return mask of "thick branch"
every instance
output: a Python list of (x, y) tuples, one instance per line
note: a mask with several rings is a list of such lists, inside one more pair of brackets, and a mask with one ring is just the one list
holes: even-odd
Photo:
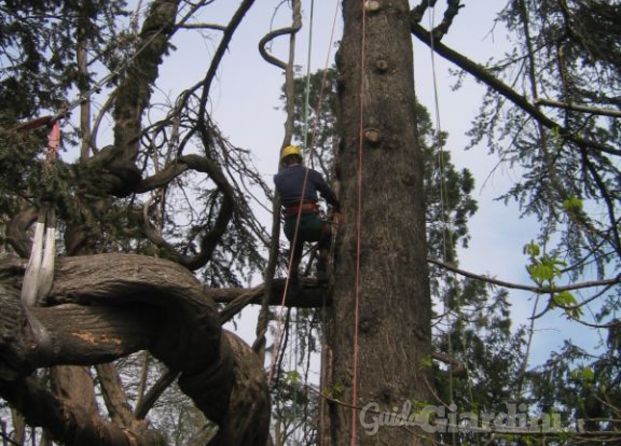
[(7, 233), (7, 240), (11, 245), (18, 255), (24, 258), (29, 258), (31, 247), (31, 242), (27, 234), (28, 229), (36, 220), (38, 216), (38, 210), (34, 207), (30, 207), (22, 211), (12, 218), (6, 229)]
[(266, 379), (263, 369), (263, 364), (251, 348), (232, 332), (224, 331), (224, 338), (230, 347), (232, 356), (236, 359), (233, 388), (228, 410), (232, 416), (228, 417), (227, 424), (221, 427), (223, 437), (235, 439), (235, 443), (221, 443), (225, 445), (245, 445), (250, 446), (265, 445), (269, 433), (270, 415), (270, 397)]
[(159, 444), (162, 440), (157, 432), (151, 431), (133, 432), (111, 423), (107, 423), (98, 417), (92, 418), (83, 411), (69, 405), (64, 399), (53, 396), (48, 390), (31, 378), (21, 378), (14, 381), (8, 381), (0, 380), (0, 395), (23, 414), (29, 424), (35, 426), (44, 426), (56, 441), (61, 441), (68, 446), (97, 445), (132, 446), (139, 437), (143, 444)]
[[(267, 403), (267, 386), (262, 367), (249, 359), (252, 349), (227, 335), (223, 336), (214, 302), (203, 291), (200, 284), (190, 272), (172, 262), (137, 255), (104, 254), (100, 255), (58, 259), (56, 281), (48, 297), (52, 307), (34, 308), (33, 312), (51, 336), (52, 344), (49, 350), (39, 351), (27, 326), (17, 292), (24, 266), (19, 260), (5, 261), (0, 264), (0, 302), (4, 309), (0, 316), (0, 378), (4, 380), (0, 386), (0, 395), (11, 402), (33, 391), (22, 378), (34, 368), (56, 364), (92, 364), (106, 362), (139, 349), (148, 349), (172, 370), (180, 372), (179, 386), (208, 417), (221, 427), (213, 444), (222, 445), (228, 444), (250, 445), (259, 444), (244, 440), (267, 431), (269, 412), (259, 413)], [(60, 419), (69, 422), (80, 415), (76, 413), (57, 418), (51, 413), (69, 410), (48, 395), (45, 403), (52, 407), (49, 417), (37, 412), (27, 415), (32, 424), (51, 428)], [(57, 427), (57, 439), (69, 444), (122, 444), (126, 443), (79, 442), (70, 436), (70, 426)], [(248, 416), (243, 419), (251, 432), (241, 430), (235, 409), (249, 404)], [(19, 393), (11, 392), (19, 386)]]
[[(224, 303), (228, 305), (220, 312), (220, 318), (223, 323), (229, 320), (246, 306), (250, 304), (261, 305), (263, 299), (265, 295), (265, 289), (264, 284), (251, 289), (233, 288), (212, 289), (206, 290), (207, 294), (217, 303)], [(319, 283), (313, 279), (300, 279), (300, 286), (293, 289), (289, 287), (288, 295), (285, 304), (286, 307), (297, 308), (317, 308), (330, 305), (331, 301), (328, 294), (327, 285)], [(280, 306), (282, 302), (282, 294), (284, 290), (285, 279), (274, 279), (268, 305), (273, 306)]]
[(155, 0), (152, 5), (141, 30), (138, 48), (144, 49), (136, 54), (115, 94), (116, 104), (113, 115), (115, 123), (114, 131), (115, 151), (124, 161), (133, 161), (138, 152), (141, 129), (141, 118), (151, 96), (151, 84), (158, 78), (158, 68), (169, 46), (169, 37), (174, 31), (178, 2), (170, 0)]
[[(272, 202), (272, 217), (271, 242), (269, 250), (268, 261), (264, 271), (265, 289), (270, 291), (264, 294), (261, 303), (261, 308), (257, 322), (256, 337), (253, 347), (260, 357), (264, 358), (265, 337), (269, 322), (269, 303), (273, 294), (273, 289), (272, 285), (278, 261), (280, 230), (280, 212), (281, 200), (277, 193)], [(294, 129), (295, 91), (294, 67), (295, 55), (295, 39), (297, 32), (301, 27), (301, 0), (294, 0), (292, 4), (292, 26), (290, 34), (288, 63), (284, 66), (285, 76), (285, 92), (287, 117), (285, 123), (285, 132), (281, 148), (291, 144)], [(267, 54), (264, 47), (260, 46), (263, 57)]]
[(120, 426), (127, 427), (131, 426), (135, 419), (128, 402), (127, 396), (124, 390), (118, 373), (115, 367), (110, 363), (100, 364), (96, 366), (97, 374), (102, 389), (102, 393), (111, 419)]
[(186, 155), (174, 160), (153, 176), (143, 179), (134, 192), (139, 193), (144, 193), (168, 185), (174, 179), (186, 171), (190, 169), (209, 174), (217, 172), (218, 169), (214, 162), (208, 158), (193, 154), (194, 155)]

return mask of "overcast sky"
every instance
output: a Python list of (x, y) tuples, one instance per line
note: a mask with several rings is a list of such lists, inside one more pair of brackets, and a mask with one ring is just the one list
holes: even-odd
[[(477, 112), (483, 88), (467, 77), (461, 89), (454, 91), (450, 88), (456, 81), (448, 73), (449, 64), (436, 55), (436, 64), (441, 128), (449, 134), (448, 143), (456, 168), (470, 168), (476, 179), (475, 197), (481, 210), (471, 219), (469, 226), (472, 237), (469, 248), (460, 252), (460, 267), (476, 273), (486, 273), (503, 280), (528, 284), (529, 280), (525, 270), (527, 259), (522, 253), (522, 247), (537, 236), (536, 222), (519, 219), (516, 207), (497, 202), (493, 199), (505, 191), (520, 174), (503, 166), (494, 170), (499, 160), (480, 146), (465, 152), (468, 140), (465, 134)], [(259, 39), (273, 27), (287, 26), (290, 20), (290, 12), (285, 6), (273, 17), (278, 0), (258, 2), (244, 20), (233, 40), (219, 70), (217, 81), (212, 89), (210, 111), (215, 121), (232, 143), (251, 150), (258, 168), (270, 185), (277, 166), (278, 153), (283, 136), (284, 115), (280, 99), (283, 76), (279, 69), (263, 61), (257, 50)], [(478, 62), (483, 63), (493, 57), (500, 58), (510, 46), (501, 26), (494, 27), (494, 16), (506, 4), (506, 0), (464, 0), (465, 5), (442, 42)], [(205, 33), (207, 39), (195, 31), (179, 32), (174, 41), (177, 48), (162, 69), (162, 93), (172, 96), (202, 78), (220, 37), (218, 32)], [(537, 322), (538, 335), (534, 339), (533, 362), (538, 363), (546, 358), (550, 349), (559, 347), (564, 337), (592, 345), (598, 339), (595, 332), (575, 324), (567, 324), (561, 312), (555, 312)], [(315, 0), (311, 71), (324, 68), (327, 56), (332, 65), (335, 48), (328, 46), (337, 2), (325, 0)], [(415, 76), (416, 92), (420, 102), (435, 116), (431, 56), (428, 48), (414, 39)], [(206, 8), (203, 16), (194, 18), (193, 22), (226, 23), (239, 2), (219, 1)], [(525, 324), (532, 310), (532, 294), (511, 292), (514, 321)], [(297, 35), (296, 62), (306, 72), (308, 26)], [(254, 338), (254, 311), (242, 323), (242, 336), (251, 342)], [(286, 59), (288, 37), (275, 40), (272, 50), (279, 58)], [(308, 25), (310, 0), (303, 0), (304, 25)], [(337, 30), (334, 41), (340, 40), (342, 18), (340, 9), (337, 13)], [(435, 14), (439, 19), (444, 11), (440, 8)]]

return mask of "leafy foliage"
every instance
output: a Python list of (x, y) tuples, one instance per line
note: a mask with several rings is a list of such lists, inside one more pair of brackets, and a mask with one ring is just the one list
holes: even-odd
[[(516, 0), (509, 3), (498, 17), (513, 36), (514, 50), (489, 70), (513, 85), (522, 86), (522, 91), (515, 92), (534, 102), (553, 98), (560, 107), (538, 106), (548, 123), (519, 108), (511, 107), (504, 96), (493, 90), (488, 91), (480, 113), (471, 132), (473, 145), (484, 139), (491, 151), (498, 152), (501, 158), (512, 166), (519, 166), (522, 177), (502, 198), (519, 202), (524, 215), (533, 215), (542, 221), (542, 242), (555, 240), (575, 279), (591, 263), (597, 266), (599, 277), (604, 276), (608, 265), (613, 269), (618, 268), (621, 249), (618, 228), (618, 203), (621, 196), (618, 165), (620, 119), (597, 112), (618, 109), (621, 89), (619, 73), (619, 31), (616, 25), (621, 17), (621, 9), (618, 4), (597, 0), (581, 1), (549, 0), (542, 1)], [(571, 108), (575, 104), (591, 108), (592, 112)]]
[[(196, 268), (208, 287), (244, 286), (253, 274), (264, 268), (262, 248), (269, 240), (250, 205), (252, 201), (267, 201), (270, 197), (269, 189), (253, 165), (249, 151), (235, 146), (222, 136), (208, 115), (198, 116), (198, 94), (186, 90), (173, 102), (168, 115), (157, 114), (160, 120), (139, 130), (137, 155), (130, 162), (130, 174), (139, 181), (155, 177), (164, 179), (150, 190), (111, 194), (106, 181), (116, 181), (117, 166), (123, 176), (125, 166), (109, 162), (118, 151), (114, 146), (100, 147), (79, 132), (69, 129), (71, 120), (63, 121), (63, 157), (51, 166), (44, 161), (47, 127), (25, 132), (14, 130), (17, 122), (57, 112), (61, 105), (94, 85), (94, 80), (111, 71), (121, 74), (135, 55), (139, 17), (134, 17), (136, 23), (129, 23), (125, 1), (107, 2), (11, 1), (0, 4), (0, 99), (2, 103), (0, 118), (0, 238), (1, 252), (13, 250), (7, 242), (7, 228), (20, 213), (45, 201), (54, 204), (59, 220), (60, 239), (66, 243), (58, 249), (60, 254), (115, 252), (137, 253), (177, 259), (180, 255), (191, 257), (203, 249), (205, 234), (220, 224), (225, 230), (206, 263)], [(173, 445), (205, 444), (214, 429), (190, 400), (177, 389), (171, 389), (152, 412), (152, 420)], [(187, 171), (171, 178), (165, 176), (188, 152), (213, 168), (208, 172)], [(134, 364), (119, 364), (130, 393), (130, 404), (138, 400), (130, 391), (135, 386), (139, 368)], [(222, 183), (229, 187), (233, 210), (230, 221), (219, 218), (225, 203)], [(80, 144), (87, 142), (91, 151), (78, 160), (72, 159)], [(77, 59), (81, 48), (86, 48), (87, 72), (80, 68)], [(150, 228), (166, 241), (160, 243), (148, 234)], [(80, 115), (82, 125), (97, 125)], [(112, 97), (101, 113), (109, 113)], [(85, 106), (95, 109), (98, 105), (87, 100)], [(154, 87), (146, 83), (140, 87), (148, 90)], [(115, 78), (105, 87), (114, 87)]]
[[(620, 121), (615, 114), (621, 104), (619, 28), (616, 24), (621, 20), (621, 4), (602, 0), (514, 0), (509, 2), (497, 18), (511, 34), (513, 50), (493, 65), (489, 64), (487, 72), (511, 86), (515, 95), (529, 102), (533, 109), (517, 107), (497, 90), (489, 88), (470, 134), (473, 145), (483, 142), (521, 176), (500, 199), (517, 201), (524, 215), (533, 216), (542, 223), (539, 239), (527, 245), (524, 251), (528, 258), (527, 273), (537, 286), (553, 290), (562, 282), (608, 277), (619, 269), (621, 257), (619, 234), (619, 203), (621, 198), (619, 162), (620, 151), (619, 140)], [(615, 430), (619, 427), (609, 420), (618, 416), (619, 401), (608, 385), (618, 378), (618, 352), (608, 344), (597, 347), (596, 353), (584, 351), (567, 340), (562, 350), (552, 353), (549, 360), (524, 376), (527, 390), (524, 396), (537, 402), (540, 412), (559, 411), (563, 420), (582, 419), (584, 431)], [(561, 308), (568, 317), (612, 333), (617, 331), (618, 286), (607, 286), (587, 297), (569, 291), (551, 292), (545, 310), (534, 317), (540, 317), (550, 309)], [(559, 444), (575, 441), (594, 442), (579, 435), (571, 439), (558, 437)]]
[(119, 18), (127, 15), (125, 0), (101, 1), (60, 1), (18, 0), (4, 2), (0, 8), (0, 39), (2, 71), (0, 78), (0, 101), (3, 105), (0, 123), (35, 116), (43, 109), (56, 111), (64, 101), (66, 95), (72, 87), (87, 85), (91, 79), (79, 71), (76, 56), (76, 41), (86, 45), (94, 61), (110, 69), (119, 61)]

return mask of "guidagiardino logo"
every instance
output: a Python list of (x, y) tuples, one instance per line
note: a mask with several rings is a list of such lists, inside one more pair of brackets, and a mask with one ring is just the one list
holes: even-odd
[(360, 424), (368, 435), (374, 435), (383, 427), (417, 427), (428, 433), (447, 433), (460, 432), (485, 433), (500, 432), (504, 433), (519, 432), (566, 432), (572, 430), (580, 430), (582, 424), (578, 422), (578, 429), (572, 429), (562, 426), (561, 414), (554, 412), (535, 415), (531, 412), (526, 404), (505, 403), (506, 411), (488, 412), (460, 411), (457, 406), (453, 404), (446, 406), (425, 405), (417, 410), (413, 410), (414, 405), (410, 400), (406, 400), (401, 407), (394, 407), (390, 410), (380, 410), (379, 403), (371, 402), (365, 405), (359, 413)]

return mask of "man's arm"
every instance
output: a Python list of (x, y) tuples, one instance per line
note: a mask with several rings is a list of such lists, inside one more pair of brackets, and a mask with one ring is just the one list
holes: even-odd
[(332, 206), (335, 212), (340, 212), (340, 205), (336, 196), (333, 191), (326, 182), (321, 174), (317, 171), (311, 170), (312, 174), (312, 178), (316, 188), (320, 193), (323, 198)]

